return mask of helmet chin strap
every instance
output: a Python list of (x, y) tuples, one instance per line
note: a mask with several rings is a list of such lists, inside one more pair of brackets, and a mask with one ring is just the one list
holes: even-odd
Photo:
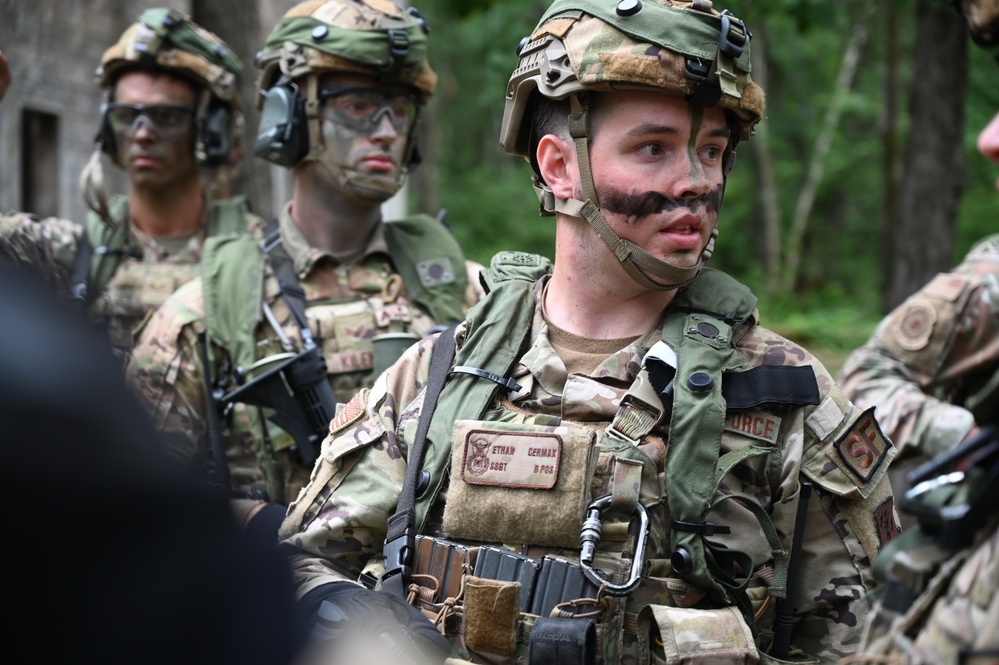
[(537, 187), (544, 208), (585, 219), (597, 233), (625, 270), (637, 283), (648, 289), (663, 291), (677, 289), (693, 280), (713, 252), (715, 239), (718, 235), (717, 226), (712, 231), (708, 243), (693, 267), (681, 267), (657, 258), (638, 245), (617, 235), (601, 213), (590, 166), (588, 151), (588, 105), (575, 94), (570, 96), (571, 110), (569, 118), (569, 131), (575, 145), (584, 201), (572, 198), (565, 200), (556, 199), (546, 186)]

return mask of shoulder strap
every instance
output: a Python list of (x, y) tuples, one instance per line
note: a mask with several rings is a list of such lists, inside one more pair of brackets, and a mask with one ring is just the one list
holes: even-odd
[[(487, 278), (490, 288), (488, 295), (468, 312), (461, 348), (457, 351), (455, 363), (466, 368), (479, 368), (492, 377), (508, 377), (526, 350), (537, 303), (534, 291), (535, 282), (551, 270), (551, 261), (541, 256), (518, 252), (501, 252), (492, 259)], [(456, 420), (478, 418), (484, 413), (501, 386), (494, 379), (464, 370), (447, 384), (427, 434), (431, 443), (423, 467), (430, 472), (429, 488), (421, 496), (417, 508), (417, 528), (423, 529), (430, 508), (443, 487), (450, 462), (450, 440), (453, 424)]]
[(298, 326), (307, 345), (311, 340), (311, 333), (305, 311), (305, 293), (296, 274), (292, 260), (284, 246), (281, 239), (278, 220), (273, 220), (264, 227), (264, 240), (261, 246), (273, 270), (281, 292)]
[(205, 326), (212, 341), (228, 351), (234, 367), (242, 366), (247, 369), (255, 360), (256, 348), (254, 332), (262, 317), (264, 260), (259, 239), (243, 233), (207, 237), (204, 245), (200, 269), (202, 282), (202, 296)]
[(212, 236), (229, 233), (239, 233), (247, 230), (247, 219), (250, 214), (249, 205), (244, 196), (235, 196), (224, 199), (213, 201), (208, 210), (208, 218), (206, 224), (206, 236)]
[(395, 514), (389, 519), (384, 550), (386, 558), (385, 571), (382, 578), (382, 589), (401, 598), (405, 598), (405, 585), (411, 571), (409, 562), (415, 544), (416, 496), (419, 477), (423, 471), (423, 460), (425, 456), (428, 430), (455, 356), (456, 345), (454, 334), (457, 324), (453, 324), (441, 332), (432, 351), (429, 369), (429, 376), (417, 430), (408, 458), (406, 475)]
[[(83, 304), (88, 305), (101, 294), (116, 272), (123, 256), (129, 253), (127, 245), (130, 234), (128, 220), (128, 198), (123, 196), (116, 196), (111, 199), (109, 206), (111, 217), (116, 223), (116, 227), (111, 227), (96, 213), (92, 211), (88, 214), (83, 236), (87, 238), (88, 255), (81, 257), (78, 252), (74, 266), (72, 288), (77, 291), (77, 285), (82, 284), (86, 299)], [(78, 278), (78, 270), (88, 270)]]
[(89, 235), (86, 228), (84, 228), (79, 239), (75, 256), (70, 286), (70, 294), (71, 300), (77, 303), (84, 309), (88, 307), (91, 301), (88, 285), (90, 281), (90, 270), (93, 253), (93, 247), (89, 240)]

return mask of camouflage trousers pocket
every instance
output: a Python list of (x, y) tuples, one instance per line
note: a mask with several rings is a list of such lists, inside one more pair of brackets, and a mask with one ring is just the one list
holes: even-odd
[(738, 664), (753, 665), (760, 662), (760, 654), (755, 645), (752, 633), (739, 611), (733, 607), (709, 610), (650, 605), (644, 608), (639, 614), (639, 648), (641, 661), (655, 664), (680, 665), (721, 665)]

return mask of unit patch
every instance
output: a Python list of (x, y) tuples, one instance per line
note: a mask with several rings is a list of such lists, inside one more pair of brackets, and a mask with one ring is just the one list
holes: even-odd
[(936, 310), (924, 301), (916, 300), (905, 305), (902, 313), (895, 323), (894, 338), (899, 347), (908, 351), (917, 351), (925, 348), (931, 337), (937, 319)]
[(866, 483), (873, 477), (893, 446), (884, 436), (874, 416), (874, 407), (864, 412), (855, 422), (852, 428), (836, 442), (835, 447), (843, 464), (859, 479)]
[(880, 548), (882, 548), (891, 542), (901, 534), (901, 527), (896, 520), (894, 505), (894, 497), (889, 495), (877, 508), (874, 514), (875, 526), (878, 538)]
[(729, 415), (725, 423), (724, 430), (774, 444), (776, 444), (779, 434), (781, 423), (781, 418), (772, 414), (761, 412), (737, 412)]
[(339, 405), (336, 414), (330, 424), (329, 428), (330, 434), (343, 429), (360, 419), (365, 414), (364, 400), (365, 394), (358, 393), (345, 405)]
[(375, 310), (375, 322), (378, 327), (386, 327), (394, 321), (407, 323), (412, 321), (412, 314), (410, 308), (407, 304), (388, 304), (383, 307)]
[(454, 283), (455, 281), (455, 274), (454, 269), (449, 258), (445, 256), (424, 260), (417, 263), (417, 269), (420, 280), (424, 287), (429, 288)]
[(935, 277), (923, 290), (926, 293), (946, 300), (950, 302), (955, 302), (960, 296), (968, 285), (968, 277), (964, 275), (959, 275), (944, 273)]
[(562, 450), (562, 439), (558, 434), (535, 432), (502, 432), (473, 429), (466, 433), (464, 443), (464, 457), (461, 475), (463, 482), (475, 485), (489, 485), (518, 488), (551, 489), (557, 481)]

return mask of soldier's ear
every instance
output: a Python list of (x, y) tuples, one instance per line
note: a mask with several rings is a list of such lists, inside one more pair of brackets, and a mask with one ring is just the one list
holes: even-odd
[(578, 178), (575, 150), (573, 145), (552, 134), (548, 134), (540, 139), (537, 149), (537, 162), (541, 176), (551, 189), (556, 198), (563, 200), (572, 198)]

